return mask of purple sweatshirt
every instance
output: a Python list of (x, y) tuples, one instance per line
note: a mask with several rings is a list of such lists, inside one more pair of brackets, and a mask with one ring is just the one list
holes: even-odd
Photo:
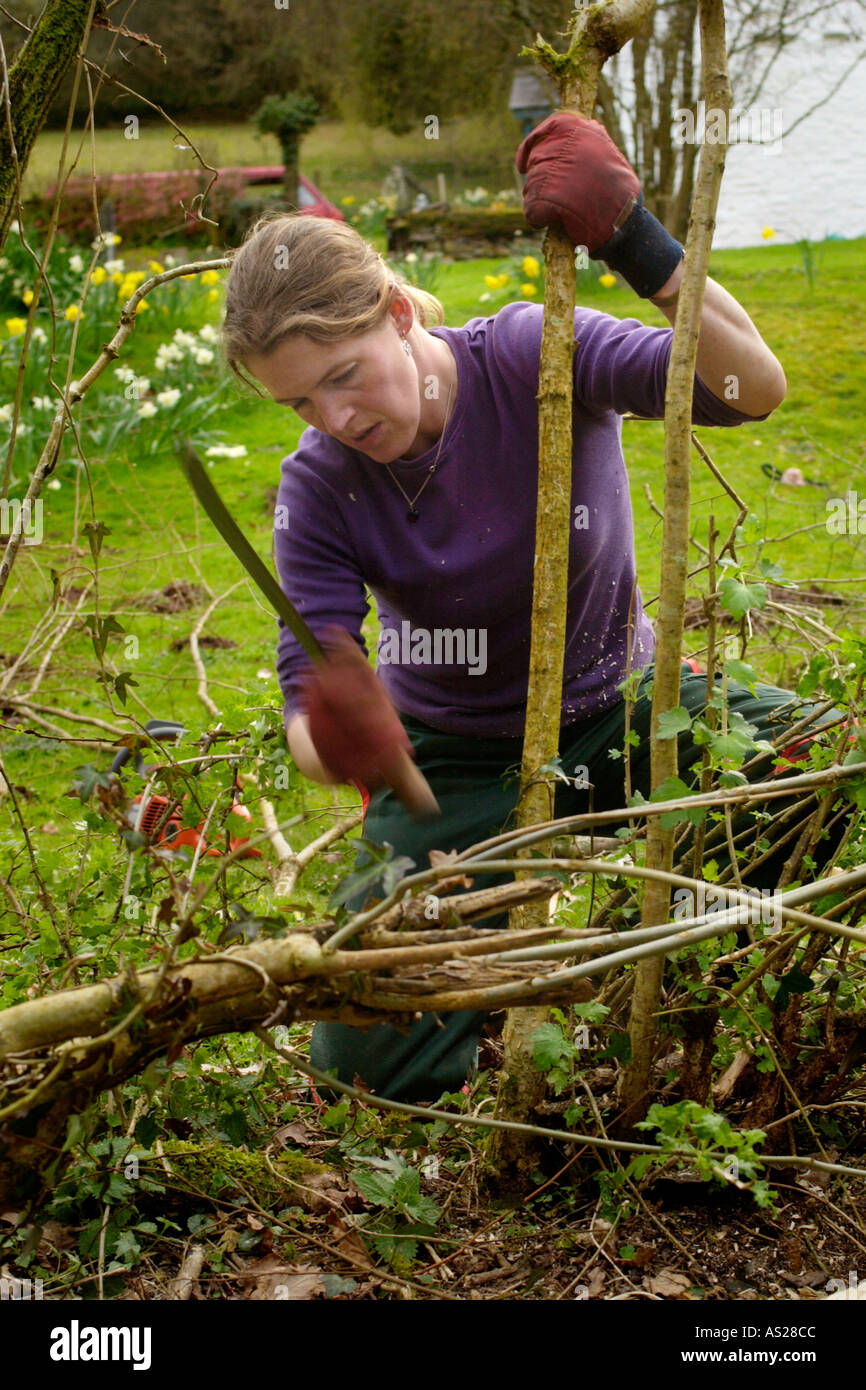
[[(381, 629), (376, 669), (397, 709), (445, 732), (486, 737), (523, 735), (527, 693), (538, 465), (537, 402), (542, 306), (513, 302), (492, 317), (471, 319), (463, 328), (436, 327), (430, 331), (447, 341), (457, 359), (458, 391), (434, 472), (418, 501), (419, 520), (409, 523), (405, 498), (383, 465), (309, 427), (293, 453), (284, 459), (276, 509), (275, 554), (281, 585), (314, 632), (336, 623), (358, 639), (368, 606), (365, 584), (375, 597)], [(672, 332), (578, 307), (575, 317), (572, 498), (562, 724), (577, 722), (622, 699), (616, 687), (628, 670), (628, 614), (632, 610), (631, 670), (651, 662), (655, 638), (637, 588), (631, 503), (621, 444), (621, 414), (662, 418)], [(287, 717), (302, 709), (297, 682), (309, 661), (297, 642), (281, 622), (277, 664)], [(736, 425), (748, 418), (718, 399), (696, 378), (693, 419), (699, 425)], [(415, 497), (437, 452), (438, 444), (417, 458), (389, 464), (409, 498)]]

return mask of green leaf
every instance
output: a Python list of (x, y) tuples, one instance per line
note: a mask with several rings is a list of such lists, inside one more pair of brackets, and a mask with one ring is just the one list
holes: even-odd
[(127, 671), (119, 673), (114, 679), (113, 683), (115, 693), (122, 704), (125, 705), (129, 688), (138, 686), (139, 683), (134, 679), (132, 673)]
[(386, 842), (381, 846), (370, 840), (361, 837), (357, 842), (367, 855), (369, 862), (358, 868), (339, 883), (332, 894), (328, 904), (332, 908), (342, 906), (357, 894), (370, 890), (382, 880), (383, 895), (387, 896), (401, 879), (415, 868), (415, 861), (405, 856), (394, 857), (394, 847)]
[(724, 670), (730, 678), (747, 687), (753, 696), (755, 693), (755, 687), (759, 678), (757, 673), (752, 666), (737, 659), (731, 659), (725, 662)]
[(545, 1072), (557, 1065), (563, 1057), (571, 1056), (573, 1048), (557, 1023), (545, 1023), (533, 1032), (531, 1039), (533, 1046), (533, 1059), (535, 1067), (540, 1071)]
[(394, 1207), (393, 1192), (395, 1184), (394, 1179), (385, 1174), (358, 1169), (354, 1169), (350, 1175), (354, 1183), (365, 1199), (372, 1204), (389, 1208)]
[(664, 712), (659, 716), (657, 737), (662, 740), (675, 738), (679, 733), (684, 732), (691, 727), (691, 716), (688, 710), (680, 706)]
[(723, 608), (737, 618), (741, 617), (754, 608), (764, 608), (768, 600), (768, 592), (766, 586), (759, 583), (750, 585), (737, 579), (732, 575), (726, 575), (719, 584), (719, 596)]

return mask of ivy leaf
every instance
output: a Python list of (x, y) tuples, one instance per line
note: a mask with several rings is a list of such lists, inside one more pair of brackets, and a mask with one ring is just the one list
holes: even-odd
[(75, 769), (69, 794), (77, 793), (82, 804), (88, 800), (96, 787), (107, 789), (112, 785), (113, 778), (111, 774), (99, 771), (91, 764), (87, 764)]
[(139, 683), (134, 679), (132, 673), (127, 671), (119, 673), (113, 680), (114, 691), (121, 703), (125, 705), (129, 688), (138, 686)]
[(680, 732), (684, 732), (691, 727), (691, 716), (686, 708), (680, 706), (664, 712), (659, 717), (657, 738), (664, 740), (675, 738)]
[(94, 561), (99, 557), (104, 537), (111, 533), (109, 527), (100, 520), (84, 522), (82, 529), (87, 536)]
[(815, 988), (815, 984), (810, 977), (794, 966), (791, 970), (779, 979), (778, 986), (774, 999), (774, 1008), (781, 1011), (785, 1008), (792, 995), (801, 995), (812, 992)]
[(765, 585), (758, 583), (750, 585), (730, 575), (726, 575), (719, 584), (719, 594), (722, 607), (735, 617), (740, 618), (754, 608), (764, 608), (768, 600), (768, 592)]

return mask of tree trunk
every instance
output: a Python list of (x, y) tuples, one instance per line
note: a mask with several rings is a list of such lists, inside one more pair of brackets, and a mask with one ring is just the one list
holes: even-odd
[[(575, 286), (574, 249), (565, 234), (551, 228), (545, 236), (545, 305), (539, 371), (539, 473), (527, 709), (522, 761), (518, 826), (525, 827), (551, 816), (555, 784), (538, 771), (558, 753), (561, 718), (572, 485), (572, 408)], [(617, 0), (573, 14), (567, 55), (558, 54), (539, 36), (534, 47), (535, 55), (558, 85), (561, 107), (592, 117), (599, 74), (604, 61), (635, 34), (651, 9), (652, 0)], [(505, 1047), (496, 1117), (526, 1124), (545, 1093), (545, 1079), (533, 1064), (532, 1034), (546, 1018), (546, 1010), (528, 1009), (506, 1020)], [(538, 1142), (508, 1131), (491, 1131), (487, 1154), (491, 1173), (498, 1185), (524, 1185), (539, 1162)], [(524, 909), (510, 925), (525, 927), (539, 922)]]
[[(679, 704), (683, 619), (688, 568), (691, 411), (700, 317), (726, 147), (725, 143), (703, 144), (686, 246), (684, 274), (681, 285), (667, 383), (665, 418), (665, 477), (664, 524), (651, 725), (652, 790), (678, 771), (677, 739), (657, 739), (660, 715)], [(636, 969), (629, 1029), (633, 1057), (624, 1075), (621, 1096), (624, 1122), (630, 1126), (643, 1117), (647, 1106), (658, 1027), (664, 958), (642, 961)], [(700, 10), (703, 82), (707, 107), (730, 111), (731, 94), (727, 71), (723, 0), (701, 0)], [(671, 871), (675, 830), (662, 830), (659, 817), (648, 821), (646, 866)], [(641, 926), (657, 925), (669, 920), (669, 884), (650, 879), (645, 890)]]
[(97, 10), (102, 11), (101, 0), (49, 0), (43, 12), (9, 73), (9, 103), (11, 123), (5, 111), (0, 122), (0, 250), (4, 245), (20, 191), (20, 182), (51, 103), (72, 62)]

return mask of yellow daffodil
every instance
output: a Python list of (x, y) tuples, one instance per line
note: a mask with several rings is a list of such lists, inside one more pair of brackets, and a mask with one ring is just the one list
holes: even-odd
[(776, 234), (774, 229), (768, 225), (762, 229), (762, 239), (766, 240), (774, 238)]
[(6, 326), (10, 337), (19, 335), (25, 331), (26, 327), (26, 320), (19, 317), (13, 317), (6, 320)]
[(539, 262), (535, 257), (528, 255), (523, 259), (521, 268), (524, 275), (530, 279), (534, 279), (538, 277), (540, 270)]
[(531, 298), (535, 296), (537, 292), (537, 286), (529, 281), (521, 285), (521, 292), (524, 298)]
[(156, 260), (150, 260), (148, 263), (149, 270), (154, 274), (159, 274), (164, 272), (164, 266)]
[(496, 275), (485, 275), (484, 280), (488, 289), (495, 291), (504, 288), (508, 283), (510, 277), (507, 272)]
[(610, 273), (605, 273), (599, 277), (599, 283), (605, 288), (613, 288), (616, 284), (616, 276)]
[(214, 270), (208, 270), (201, 274), (201, 283), (205, 286), (214, 286), (219, 284), (221, 278), (218, 272)]
[(104, 283), (108, 277), (107, 272), (103, 266), (97, 266), (94, 270), (91, 277), (91, 281), (94, 286), (98, 286)]
[(29, 307), (32, 303), (34, 298), (34, 293), (32, 289), (27, 289), (22, 292), (22, 299), (25, 305)]
[(135, 309), (136, 314), (149, 309), (149, 305), (146, 299), (142, 299), (137, 305)]
[(114, 284), (118, 286), (122, 284), (124, 280), (124, 276), (122, 272), (117, 271), (111, 274), (111, 279)]
[(142, 283), (146, 277), (145, 271), (125, 271), (125, 280), (135, 287)]
[(346, 206), (350, 206), (354, 204), (356, 200), (354, 195), (347, 195), (343, 197), (342, 196), (341, 201), (342, 205)]
[(219, 291), (216, 289), (209, 289), (207, 298), (209, 302), (216, 302), (219, 298)]
[(84, 317), (80, 312), (79, 307), (74, 304), (68, 306), (64, 312), (64, 317), (67, 321), (74, 322), (80, 318)]

